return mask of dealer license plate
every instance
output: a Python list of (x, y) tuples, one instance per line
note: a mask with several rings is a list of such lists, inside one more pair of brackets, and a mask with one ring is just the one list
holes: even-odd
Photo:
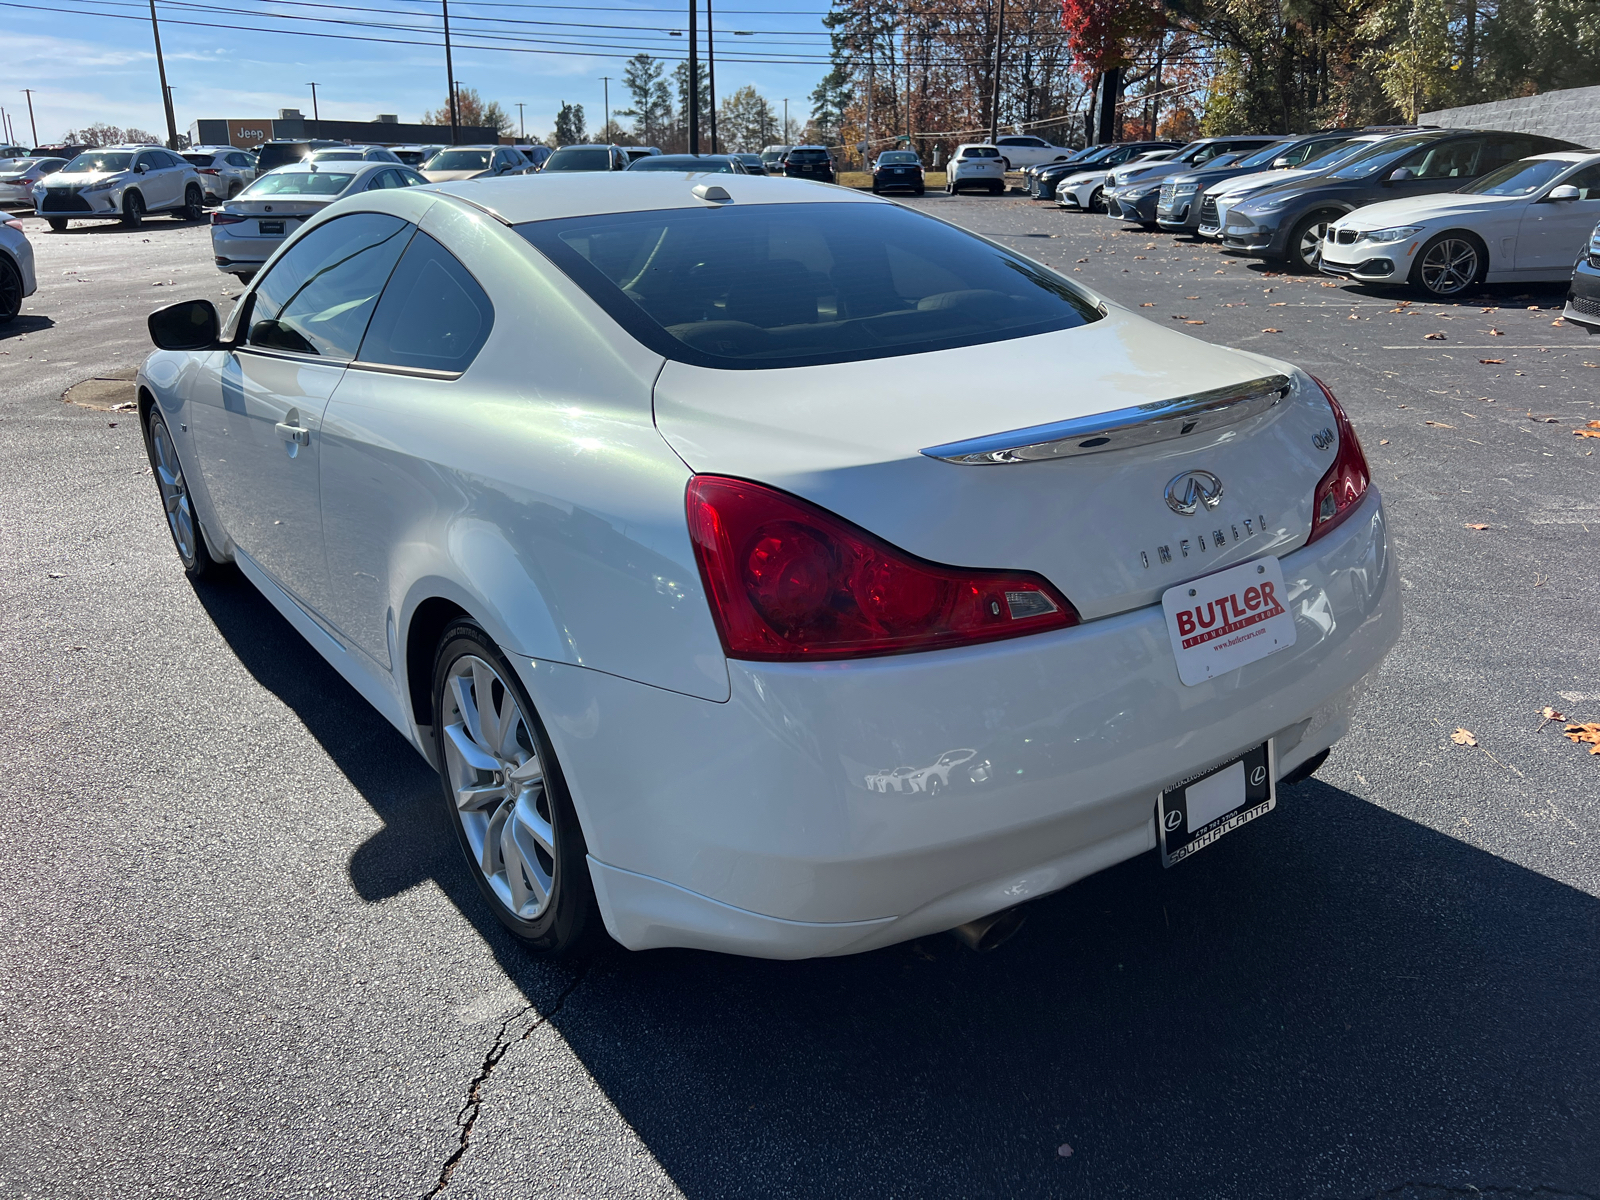
[(259, 231), (261, 235), (282, 235), (285, 231), (285, 222), (281, 220), (272, 221), (262, 220), (259, 223)]
[(1156, 818), (1164, 867), (1171, 867), (1275, 807), (1275, 754), (1270, 740), (1229, 763), (1179, 782), (1163, 791), (1159, 797)]
[(1162, 602), (1180, 680), (1191, 687), (1292, 646), (1296, 638), (1294, 619), (1287, 609), (1281, 566), (1276, 556), (1267, 556), (1166, 590)]

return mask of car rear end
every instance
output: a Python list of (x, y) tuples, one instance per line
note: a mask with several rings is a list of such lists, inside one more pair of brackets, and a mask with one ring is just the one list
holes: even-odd
[(834, 171), (831, 157), (825, 149), (800, 147), (790, 151), (783, 161), (783, 174), (789, 178), (798, 178), (834, 183)]
[[(264, 176), (242, 194), (211, 213), (211, 229), (215, 266), (221, 271), (249, 279), (299, 226), (335, 200), (363, 174), (382, 167), (369, 168), (366, 164), (349, 164), (358, 170), (321, 169), (315, 172), (289, 169), (290, 175)], [(271, 190), (301, 176), (314, 181), (310, 185), (326, 189), (318, 193)]]
[(193, 166), (200, 179), (207, 201), (219, 202), (228, 198), (230, 178), (230, 167), (219, 153), (207, 151), (195, 152), (183, 152), (180, 156)]

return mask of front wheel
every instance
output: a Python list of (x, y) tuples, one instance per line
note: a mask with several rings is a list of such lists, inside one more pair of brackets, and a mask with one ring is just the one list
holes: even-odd
[(51, 217), (47, 219), (50, 228), (56, 232), (64, 232), (68, 227), (68, 219), (60, 217)]
[(1472, 235), (1460, 232), (1449, 232), (1431, 239), (1416, 257), (1409, 280), (1413, 287), (1437, 298), (1453, 299), (1474, 286), (1486, 271), (1487, 255), (1481, 242)]
[(153, 475), (157, 483), (170, 533), (186, 574), (191, 580), (201, 578), (217, 566), (207, 548), (196, 517), (184, 473), (169, 429), (159, 409), (152, 405), (146, 421), (146, 444)]
[(128, 228), (137, 228), (141, 226), (145, 210), (142, 198), (137, 192), (130, 192), (125, 196), (122, 211), (122, 224)]
[(185, 191), (185, 202), (183, 206), (172, 214), (175, 219), (192, 222), (200, 220), (204, 214), (204, 195), (198, 184), (189, 184)]
[(433, 685), (434, 734), (446, 809), (479, 890), (503, 925), (531, 948), (556, 957), (578, 948), (595, 927), (595, 903), (588, 869), (586, 844), (563, 777), (541, 722), (513, 667), (483, 629), (470, 620), (460, 620), (445, 629), (435, 661)]
[(1090, 196), (1088, 208), (1091, 213), (1104, 214), (1108, 211), (1108, 205), (1105, 199), (1103, 187), (1096, 187)]
[(1288, 259), (1291, 268), (1303, 272), (1316, 272), (1320, 259), (1322, 243), (1329, 226), (1340, 214), (1325, 211), (1311, 214), (1299, 221), (1292, 229), (1287, 243)]

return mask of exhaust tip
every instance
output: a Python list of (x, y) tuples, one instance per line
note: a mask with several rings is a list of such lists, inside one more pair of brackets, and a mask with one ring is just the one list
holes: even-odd
[(1014, 936), (1025, 923), (1026, 913), (1022, 907), (1018, 906), (985, 916), (950, 929), (950, 934), (976, 952), (986, 953), (994, 950)]

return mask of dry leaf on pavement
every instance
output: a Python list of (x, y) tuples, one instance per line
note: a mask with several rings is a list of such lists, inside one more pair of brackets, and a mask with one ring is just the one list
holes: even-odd
[(1449, 429), (1454, 429), (1456, 426), (1430, 420), (1425, 421), (1425, 425)]
[(1424, 335), (1424, 340), (1448, 340), (1445, 334), (1441, 332), (1429, 333), (1431, 334)]
[(1580, 428), (1573, 431), (1575, 436), (1594, 438), (1600, 438), (1600, 421), (1590, 421), (1586, 427)]
[(1525, 414), (1527, 418), (1538, 423), (1560, 423), (1560, 417), (1550, 414), (1534, 415), (1530, 409)]
[(1486, 365), (1497, 365), (1504, 364), (1506, 360), (1502, 359), (1479, 359), (1480, 363)]
[(1492, 327), (1488, 331), (1488, 336), (1492, 336), (1501, 337), (1505, 336), (1504, 332)]
[(1481, 523), (1469, 523), (1464, 525), (1464, 528), (1480, 531), (1490, 529), (1489, 525)]
[[(1265, 328), (1260, 331), (1266, 334), (1271, 334), (1282, 333), (1281, 329), (1275, 328)], [(1582, 431), (1576, 431), (1581, 433)]]
[(1386, 445), (1390, 444), (1389, 439), (1383, 439), (1379, 441), (1379, 445)]
[(1450, 736), (1452, 742), (1459, 745), (1468, 746), (1477, 746), (1478, 742), (1475, 736), (1469, 731), (1464, 728), (1458, 727)]
[(1591, 722), (1580, 724), (1569, 724), (1565, 729), (1563, 735), (1576, 744), (1589, 743), (1590, 747), (1589, 753), (1593, 755), (1600, 755), (1600, 723)]
[(1539, 725), (1536, 729), (1536, 733), (1542, 730), (1545, 724), (1555, 721), (1560, 721), (1565, 719), (1564, 714), (1546, 705), (1541, 711), (1541, 721)]
[(1192, 325), (1202, 325), (1206, 323), (1204, 320), (1196, 319), (1186, 319), (1185, 323)]

